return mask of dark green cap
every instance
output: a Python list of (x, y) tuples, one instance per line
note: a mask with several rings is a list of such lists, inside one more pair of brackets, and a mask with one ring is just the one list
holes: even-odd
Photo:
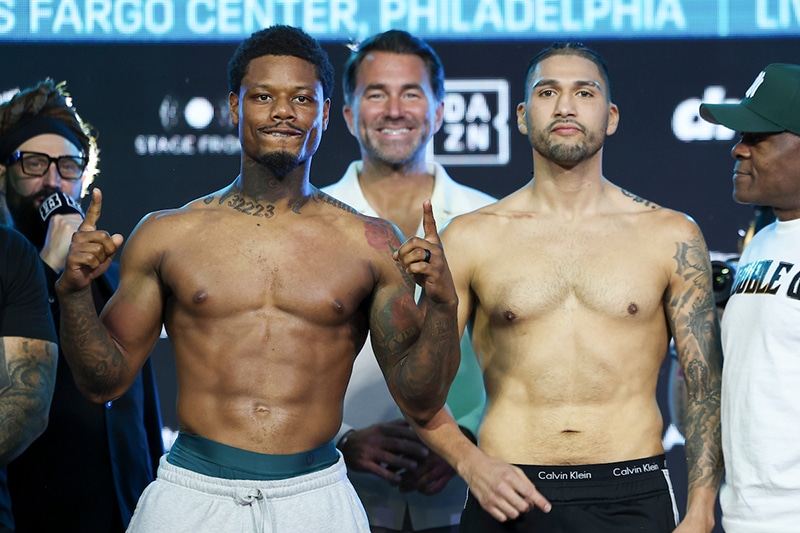
[(788, 131), (800, 136), (800, 65), (774, 63), (769, 65), (760, 73), (747, 91), (744, 99), (739, 104), (700, 104), (700, 116), (713, 124), (720, 124), (737, 132), (746, 133), (779, 132)]

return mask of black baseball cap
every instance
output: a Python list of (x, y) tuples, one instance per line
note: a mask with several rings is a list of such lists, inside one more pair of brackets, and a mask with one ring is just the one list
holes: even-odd
[(791, 132), (800, 136), (800, 65), (777, 63), (769, 65), (760, 73), (747, 91), (744, 99), (739, 104), (700, 104), (700, 116), (711, 123), (720, 124), (735, 131), (744, 133)]

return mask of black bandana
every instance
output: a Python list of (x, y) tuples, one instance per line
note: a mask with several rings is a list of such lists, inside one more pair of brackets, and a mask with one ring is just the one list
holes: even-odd
[(73, 144), (80, 150), (83, 151), (81, 142), (77, 134), (63, 122), (55, 118), (44, 116), (36, 116), (15, 126), (0, 140), (0, 164), (6, 164), (9, 158), (23, 143), (32, 138), (44, 134), (55, 134), (63, 137)]

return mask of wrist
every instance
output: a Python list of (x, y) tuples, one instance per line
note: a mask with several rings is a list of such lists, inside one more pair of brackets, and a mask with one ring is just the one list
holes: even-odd
[(64, 269), (66, 261), (66, 257), (62, 257), (61, 255), (50, 250), (49, 248), (45, 247), (40, 251), (39, 255), (41, 260), (45, 264), (57, 274), (60, 274)]

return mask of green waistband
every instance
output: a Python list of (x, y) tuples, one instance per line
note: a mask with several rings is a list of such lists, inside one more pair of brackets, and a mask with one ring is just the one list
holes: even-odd
[(166, 459), (171, 464), (204, 475), (225, 479), (270, 480), (285, 479), (321, 470), (335, 464), (340, 456), (332, 442), (311, 450), (299, 453), (275, 455), (258, 453), (240, 449), (206, 439), (197, 435), (179, 433)]

